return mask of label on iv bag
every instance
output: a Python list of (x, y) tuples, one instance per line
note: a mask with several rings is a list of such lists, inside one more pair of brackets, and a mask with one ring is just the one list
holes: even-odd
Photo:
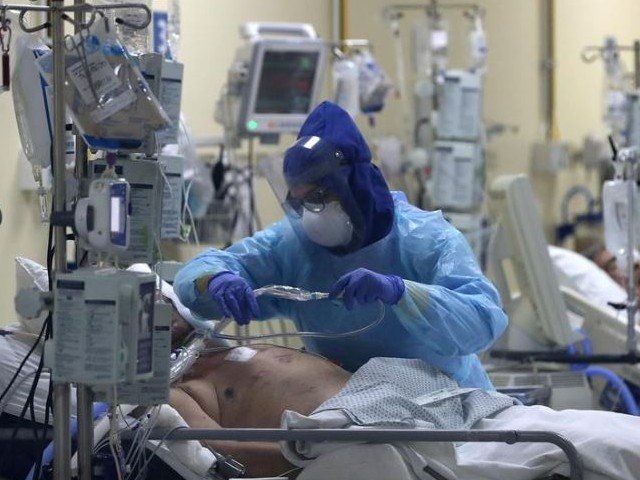
[[(98, 103), (100, 98), (109, 94), (119, 88), (123, 84), (115, 74), (111, 66), (102, 53), (98, 50), (86, 56), (86, 63), (80, 60), (67, 68), (67, 73), (70, 79), (75, 86), (85, 104), (89, 105)], [(98, 99), (94, 96), (94, 90), (96, 95)]]
[(160, 102), (163, 108), (169, 117), (171, 125), (165, 129), (157, 133), (157, 137), (160, 142), (164, 144), (175, 143), (177, 142), (180, 119), (180, 115), (182, 88), (182, 80), (162, 79), (161, 88)]
[(182, 199), (182, 192), (183, 182), (182, 175), (178, 173), (165, 173), (165, 183), (163, 191), (161, 229), (161, 238), (165, 239), (180, 238)]
[(97, 123), (103, 122), (104, 120), (132, 104), (136, 99), (135, 93), (131, 90), (127, 90), (115, 97), (110, 98), (106, 103), (100, 105), (89, 114), (90, 118)]

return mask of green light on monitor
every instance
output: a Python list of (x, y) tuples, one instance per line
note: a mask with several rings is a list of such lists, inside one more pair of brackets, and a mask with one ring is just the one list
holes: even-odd
[(247, 129), (251, 131), (256, 130), (258, 127), (258, 122), (254, 120), (249, 120), (247, 123)]

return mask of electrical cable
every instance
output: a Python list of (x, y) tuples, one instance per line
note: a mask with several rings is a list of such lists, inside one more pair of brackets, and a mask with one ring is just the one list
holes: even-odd
[(169, 436), (174, 432), (183, 429), (188, 428), (184, 426), (177, 426), (167, 432), (164, 437), (160, 440), (142, 466), (140, 470), (136, 479), (141, 479), (146, 477), (142, 474), (147, 468), (152, 459), (156, 456), (158, 451)]
[[(33, 403), (36, 389), (38, 384), (43, 366), (43, 356), (41, 356), (36, 373), (30, 389), (29, 394), (13, 430), (9, 442), (9, 448), (5, 449), (0, 460), (0, 464), (4, 464), (4, 463), (8, 454), (9, 456), (13, 449), (17, 435), (22, 426), (23, 426), (27, 410), (29, 410)], [(35, 440), (39, 440), (37, 432), (34, 432)]]
[(139, 446), (140, 448), (140, 454), (138, 457), (138, 465), (137, 469), (138, 473), (135, 479), (142, 479), (147, 478), (145, 474), (147, 466), (151, 459), (155, 454), (157, 450), (148, 455), (146, 446), (149, 441), (149, 438), (152, 432), (155, 428), (159, 420), (162, 406), (158, 406), (156, 414), (151, 420), (148, 427), (145, 432)]
[(109, 445), (115, 466), (118, 480), (123, 480), (122, 473), (122, 467), (117, 453), (115, 444), (117, 435), (117, 410), (113, 405), (108, 413), (109, 417), (110, 428), (108, 436), (109, 440)]
[(33, 353), (37, 347), (44, 334), (46, 326), (46, 321), (41, 330), (37, 340), (28, 352), (19, 365), (18, 368), (7, 385), (7, 386), (0, 395), (0, 403), (3, 400), (19, 376), (26, 363)]
[[(125, 463), (131, 466), (130, 472), (125, 479), (130, 479), (135, 471), (139, 472), (136, 478), (140, 477), (142, 459), (145, 454), (145, 446), (151, 433), (158, 421), (162, 405), (151, 408), (151, 414), (147, 414), (147, 420), (146, 424), (142, 424), (136, 435), (132, 444), (132, 448), (126, 458)], [(142, 434), (138, 439), (138, 433)]]

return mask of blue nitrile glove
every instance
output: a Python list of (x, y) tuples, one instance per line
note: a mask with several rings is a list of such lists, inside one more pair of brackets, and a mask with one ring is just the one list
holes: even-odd
[(359, 268), (341, 277), (330, 290), (330, 298), (337, 298), (342, 291), (342, 297), (347, 309), (351, 310), (355, 302), (362, 304), (370, 303), (379, 300), (388, 305), (394, 305), (398, 303), (405, 291), (405, 285), (403, 279), (395, 275), (383, 275), (364, 268)]
[(216, 301), (223, 315), (230, 318), (234, 318), (239, 325), (246, 325), (252, 320), (250, 319), (259, 317), (260, 313), (256, 298), (251, 287), (247, 281), (240, 276), (230, 272), (223, 272), (216, 275), (209, 280), (207, 289), (212, 298)]

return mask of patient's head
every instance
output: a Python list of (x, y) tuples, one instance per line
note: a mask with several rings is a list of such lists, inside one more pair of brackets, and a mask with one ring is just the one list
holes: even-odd
[[(621, 270), (615, 254), (606, 248), (605, 244), (601, 239), (594, 237), (585, 237), (576, 239), (576, 250), (591, 260), (609, 275), (613, 280), (626, 289), (627, 273)], [(637, 261), (634, 266), (634, 273), (637, 289), (640, 294), (640, 266)]]
[(184, 343), (191, 332), (193, 332), (193, 328), (185, 319), (181, 314), (179, 309), (175, 306), (174, 300), (170, 297), (161, 292), (159, 293), (164, 302), (171, 304), (172, 308), (171, 330), (172, 338), (172, 349), (176, 348)]
[(617, 283), (624, 286), (626, 276), (620, 271), (616, 257), (612, 252), (603, 247), (595, 253), (591, 259), (613, 279)]

